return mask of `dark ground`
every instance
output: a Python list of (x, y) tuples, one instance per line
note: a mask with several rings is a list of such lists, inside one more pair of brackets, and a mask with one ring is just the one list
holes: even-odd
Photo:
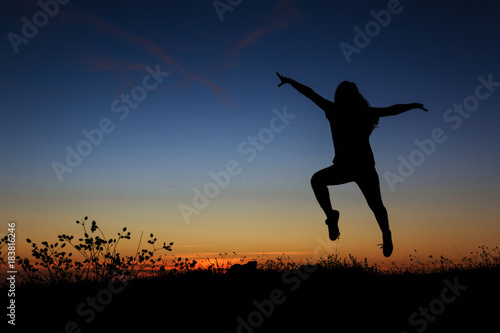
[[(31, 332), (165, 332), (324, 332), (496, 332), (500, 332), (500, 272), (498, 268), (461, 271), (422, 275), (407, 274), (397, 275), (386, 275), (349, 270), (345, 271), (329, 271), (321, 268), (309, 273), (303, 268), (299, 271), (278, 272), (274, 271), (257, 271), (250, 273), (215, 274), (205, 271), (193, 272), (178, 276), (144, 280), (128, 281), (123, 290), (119, 291), (120, 283), (116, 282), (111, 287), (116, 294), (111, 293), (109, 284), (84, 284), (40, 286), (18, 286), (16, 293), (16, 331)], [(99, 311), (92, 309), (87, 297), (98, 298), (106, 304), (95, 304)], [(408, 318), (415, 312), (417, 313), (411, 323)], [(456, 285), (455, 290), (450, 290), (449, 285)], [(76, 310), (82, 302), (79, 315)]]

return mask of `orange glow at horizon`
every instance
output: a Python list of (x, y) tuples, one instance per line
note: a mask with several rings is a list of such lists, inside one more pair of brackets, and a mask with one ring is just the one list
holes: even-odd
[[(467, 198), (459, 192), (444, 194), (434, 190), (424, 196), (414, 189), (402, 189), (395, 193), (382, 189), (384, 201), (389, 213), (389, 219), (394, 241), (394, 254), (389, 258), (385, 258), (377, 244), (381, 243), (381, 233), (373, 215), (357, 187), (353, 183), (332, 188), (331, 194), (334, 205), (341, 213), (339, 224), (341, 235), (337, 242), (329, 242), (323, 215), (309, 188), (268, 193), (244, 192), (249, 200), (239, 200), (234, 192), (221, 194), (211, 205), (189, 224), (182, 220), (175, 205), (169, 205), (173, 196), (168, 200), (155, 194), (147, 195), (142, 200), (113, 193), (105, 197), (97, 194), (94, 201), (83, 207), (73, 200), (73, 194), (54, 194), (46, 203), (44, 198), (13, 198), (12, 209), (16, 211), (17, 255), (31, 258), (31, 246), (25, 242), (26, 237), (39, 244), (43, 241), (55, 243), (59, 234), (74, 235), (75, 239), (83, 236), (82, 226), (75, 223), (90, 212), (89, 221), (95, 219), (107, 238), (113, 238), (126, 226), (131, 233), (131, 240), (122, 239), (117, 247), (119, 253), (133, 255), (138, 248), (141, 232), (145, 232), (140, 247), (149, 249), (148, 236), (151, 232), (158, 240), (156, 245), (173, 242), (172, 252), (159, 251), (158, 254), (204, 260), (211, 255), (216, 258), (219, 253), (237, 254), (236, 260), (258, 258), (263, 260), (281, 255), (303, 261), (318, 254), (325, 256), (329, 253), (338, 253), (342, 258), (352, 255), (360, 260), (367, 258), (369, 263), (403, 263), (408, 261), (408, 256), (417, 250), (421, 259), (443, 255), (451, 259), (466, 256), (482, 245), (493, 247), (499, 245), (500, 225), (498, 221), (500, 210), (493, 198)], [(64, 203), (58, 211), (50, 209), (50, 200), (58, 200)], [(457, 204), (473, 208), (466, 211), (459, 209)], [(23, 202), (31, 202), (30, 209), (24, 209)], [(321, 247), (318, 239), (329, 245)], [(1, 212), (3, 220), (7, 220), (5, 212)]]

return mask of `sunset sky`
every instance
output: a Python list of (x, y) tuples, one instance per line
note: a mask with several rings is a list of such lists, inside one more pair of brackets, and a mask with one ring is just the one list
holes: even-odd
[[(18, 255), (30, 254), (25, 240), (57, 242), (57, 234), (80, 234), (76, 221), (86, 216), (96, 221), (110, 238), (126, 226), (133, 235), (121, 252), (135, 251), (140, 233), (152, 233), (163, 242), (174, 242), (173, 255), (206, 257), (233, 251), (248, 258), (285, 255), (301, 258), (313, 255), (324, 242), (344, 256), (368, 257), (369, 262), (401, 262), (416, 249), (422, 256), (446, 254), (449, 258), (468, 254), (481, 245), (500, 246), (500, 29), (498, 1), (288, 1), (228, 1), (180, 1), (71, 1), (55, 6), (55, 0), (5, 2), (1, 3), (0, 126), (0, 235), (7, 233), (7, 222), (16, 221)], [(371, 137), (384, 202), (388, 210), (395, 248), (392, 258), (385, 259), (376, 244), (381, 242), (381, 232), (359, 189), (353, 183), (330, 188), (334, 208), (340, 210), (340, 241), (329, 243), (323, 214), (310, 187), (310, 176), (331, 164), (334, 154), (329, 125), (322, 111), (288, 85), (278, 88), (277, 71), (307, 85), (330, 100), (341, 80), (354, 81), (372, 106), (420, 102), (430, 111), (414, 110), (399, 116), (382, 119)]]

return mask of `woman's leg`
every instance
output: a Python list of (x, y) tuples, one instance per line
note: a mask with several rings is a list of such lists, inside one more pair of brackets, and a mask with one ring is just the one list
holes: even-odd
[(384, 256), (388, 257), (392, 254), (393, 248), (391, 231), (390, 231), (387, 211), (382, 201), (379, 179), (374, 167), (361, 172), (356, 182), (360, 188), (370, 208), (373, 212), (383, 235), (383, 250)]
[(334, 241), (339, 237), (340, 233), (338, 226), (338, 222), (340, 214), (337, 210), (333, 210), (330, 199), (328, 185), (336, 185), (345, 183), (353, 180), (349, 175), (347, 170), (334, 165), (317, 172), (311, 177), (311, 184), (318, 203), (325, 213), (327, 217), (326, 223), (328, 227), (328, 231), (330, 240)]
[(389, 230), (389, 224), (387, 211), (383, 203), (380, 190), (380, 185), (378, 175), (375, 169), (369, 169), (363, 171), (359, 178), (356, 182), (360, 188), (370, 208), (373, 212), (381, 230), (381, 231)]
[(315, 173), (311, 179), (311, 185), (314, 192), (316, 198), (320, 206), (325, 213), (328, 218), (335, 218), (336, 215), (338, 219), (338, 211), (333, 210), (331, 203), (330, 196), (328, 188), (329, 185), (337, 185), (345, 183), (352, 181), (338, 166), (333, 165)]

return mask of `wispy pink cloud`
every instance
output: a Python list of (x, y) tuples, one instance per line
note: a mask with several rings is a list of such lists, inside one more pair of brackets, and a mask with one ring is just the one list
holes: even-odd
[(250, 46), (266, 36), (276, 32), (290, 27), (294, 24), (300, 16), (300, 12), (298, 8), (298, 0), (278, 0), (276, 4), (272, 9), (262, 24), (252, 31), (246, 34), (246, 36), (236, 42), (230, 50), (228, 55), (229, 55), (230, 64), (224, 69), (228, 69), (234, 66), (237, 62), (239, 56), (243, 49)]
[[(194, 73), (179, 61), (164, 50), (164, 47), (146, 38), (128, 32), (118, 27), (111, 25), (105, 21), (98, 17), (89, 13), (80, 11), (76, 12), (65, 11), (61, 16), (72, 21), (76, 21), (81, 24), (96, 30), (100, 33), (123, 40), (128, 43), (133, 44), (146, 53), (159, 59), (163, 62), (171, 66), (182, 75), (186, 78), (187, 82), (198, 82), (212, 89), (215, 94), (226, 102), (232, 100), (229, 92), (200, 74)], [(91, 59), (90, 62), (104, 69), (111, 69), (115, 66), (109, 58), (104, 57), (100, 58)], [(144, 64), (128, 64), (130, 70), (135, 70), (139, 68), (144, 71)]]

